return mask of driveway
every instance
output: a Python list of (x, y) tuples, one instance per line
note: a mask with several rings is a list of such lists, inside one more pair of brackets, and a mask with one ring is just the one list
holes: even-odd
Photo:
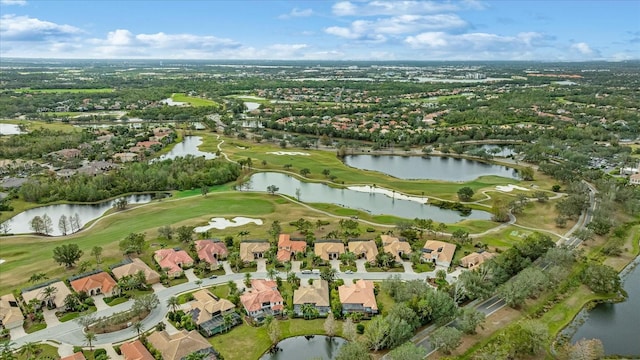
[(94, 301), (94, 303), (98, 312), (104, 310), (111, 308), (104, 302), (104, 296), (102, 293), (101, 295), (97, 295), (93, 297)]
[(411, 274), (415, 273), (415, 272), (412, 267), (412, 263), (407, 261), (403, 261), (402, 264), (404, 268), (404, 272), (406, 273), (410, 273)]
[(50, 310), (45, 308), (43, 311), (43, 316), (45, 321), (47, 325), (47, 327), (57, 326), (61, 323), (55, 314), (55, 310)]
[(366, 273), (367, 271), (365, 266), (366, 260), (367, 259), (358, 259), (360, 260), (356, 260), (356, 264), (357, 272), (360, 273)]
[(226, 275), (231, 274), (233, 274), (233, 271), (228, 261), (224, 261), (222, 262), (223, 270), (224, 270)]
[(336, 270), (338, 273), (341, 272), (340, 267), (341, 260), (331, 260), (330, 263), (332, 268)]
[(12, 340), (14, 340), (22, 337), (27, 335), (22, 326), (16, 328), (10, 329), (10, 335)]
[(292, 272), (296, 273), (300, 272), (301, 263), (303, 263), (300, 261), (291, 261), (292, 266), (291, 271)]
[(185, 270), (184, 273), (189, 282), (194, 282), (199, 279), (194, 273), (194, 269), (187, 269), (189, 270)]
[(261, 260), (257, 260), (257, 268), (256, 272), (261, 273), (265, 273), (267, 272), (266, 265), (266, 260), (264, 259), (259, 259)]
[(156, 292), (166, 289), (166, 288), (163, 284), (159, 283), (157, 283), (152, 285), (152, 289)]

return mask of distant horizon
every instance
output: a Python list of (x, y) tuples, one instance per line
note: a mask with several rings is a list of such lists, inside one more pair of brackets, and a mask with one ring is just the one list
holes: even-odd
[(70, 0), (0, 0), (0, 57), (34, 59), (240, 60), (301, 61), (517, 61), (572, 62), (640, 60), (640, 0), (594, 0), (588, 1), (560, 0), (545, 2), (530, 0), (363, 0), (292, 1), (222, 0), (168, 0), (160, 2), (149, 0), (76, 1)]

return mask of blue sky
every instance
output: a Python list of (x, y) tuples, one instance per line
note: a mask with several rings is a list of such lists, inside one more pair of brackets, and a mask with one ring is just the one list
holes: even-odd
[(207, 0), (153, 1), (131, 0), (124, 1), (112, 0), (0, 0), (0, 57), (67, 58), (244, 59), (375, 60), (523, 60), (568, 61), (640, 59), (640, 0), (602, 1), (552, 0), (516, 1), (511, 0), (491, 1), (474, 0), (440, 1), (351, 0), (347, 1)]

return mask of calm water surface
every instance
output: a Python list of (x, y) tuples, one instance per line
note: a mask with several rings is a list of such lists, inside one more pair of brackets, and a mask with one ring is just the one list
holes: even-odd
[(260, 172), (251, 176), (250, 181), (240, 190), (247, 190), (266, 191), (268, 186), (274, 185), (279, 188), (278, 192), (289, 196), (296, 197), (296, 189), (300, 188), (300, 201), (308, 203), (328, 203), (359, 210), (378, 215), (386, 214), (408, 219), (421, 218), (429, 218), (437, 222), (454, 223), (466, 219), (490, 220), (491, 214), (485, 211), (473, 210), (468, 217), (461, 216), (457, 211), (441, 209), (430, 205), (408, 200), (394, 199), (383, 194), (377, 193), (361, 192), (353, 190), (332, 188), (324, 184), (303, 182), (291, 176), (285, 174), (272, 172)]
[(177, 157), (184, 157), (187, 155), (192, 155), (198, 157), (203, 156), (207, 159), (213, 159), (217, 157), (214, 153), (199, 151), (198, 146), (202, 144), (202, 138), (199, 136), (185, 136), (183, 141), (175, 145), (172, 150), (168, 153), (163, 155), (158, 158), (160, 160), (173, 159)]
[(308, 337), (302, 336), (289, 338), (280, 341), (277, 346), (282, 350), (272, 354), (266, 353), (259, 360), (312, 360), (310, 359), (333, 360), (337, 356), (339, 348), (347, 341), (344, 339), (335, 337), (331, 339), (325, 336), (316, 335)]
[[(16, 234), (33, 232), (30, 226), (31, 221), (36, 215), (41, 217), (45, 214), (51, 218), (53, 226), (53, 231), (48, 235), (57, 236), (63, 235), (58, 226), (59, 218), (64, 215), (68, 218), (78, 213), (81, 227), (85, 224), (100, 217), (112, 207), (118, 199), (92, 204), (65, 204), (44, 206), (27, 210), (19, 214), (8, 220), (9, 226), (9, 232)], [(133, 195), (125, 197), (129, 204), (138, 204), (147, 203), (152, 200), (152, 195), (146, 194), (141, 195)]]
[(347, 165), (356, 168), (381, 172), (402, 179), (424, 179), (457, 182), (471, 181), (481, 176), (491, 175), (517, 179), (517, 173), (514, 169), (499, 165), (485, 163), (474, 160), (448, 157), (434, 156), (427, 157), (415, 156), (387, 155), (353, 155), (345, 157), (344, 161)]
[(623, 272), (623, 286), (628, 294), (628, 299), (624, 302), (599, 304), (590, 310), (582, 310), (571, 325), (582, 323), (570, 340), (574, 343), (583, 338), (587, 339), (598, 338), (602, 340), (606, 355), (622, 355), (640, 357), (640, 257), (638, 257), (628, 269)]

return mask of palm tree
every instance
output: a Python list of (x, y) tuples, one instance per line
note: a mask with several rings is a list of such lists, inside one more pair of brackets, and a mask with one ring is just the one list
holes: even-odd
[(269, 268), (267, 272), (267, 277), (271, 280), (272, 280), (276, 277), (277, 273), (276, 269), (274, 268)]
[(316, 313), (317, 311), (314, 305), (310, 304), (304, 304), (302, 305), (301, 305), (300, 309), (305, 319), (311, 319), (313, 316), (315, 311)]
[(225, 332), (228, 331), (233, 324), (234, 321), (232, 316), (230, 315), (232, 314), (225, 314), (223, 317), (223, 321), (225, 329)]
[(250, 232), (245, 230), (241, 231), (237, 234), (242, 238), (240, 239), (243, 239), (250, 234)]
[(92, 349), (92, 344), (96, 339), (96, 334), (93, 332), (89, 331), (84, 334), (84, 336), (85, 340), (88, 345), (90, 349), (90, 351), (94, 351)]
[(176, 313), (179, 304), (178, 300), (176, 296), (171, 296), (171, 297), (167, 299), (167, 306), (169, 306), (170, 307), (172, 312), (175, 313)]
[(284, 263), (284, 268), (285, 272), (287, 275), (288, 276), (292, 268), (292, 265), (290, 261)]
[(194, 352), (187, 355), (187, 356), (182, 359), (186, 360), (202, 360), (206, 358), (206, 354), (201, 352)]
[(37, 344), (33, 342), (26, 342), (20, 349), (19, 353), (25, 357), (27, 359), (31, 359), (31, 356), (37, 354), (39, 349)]
[(203, 288), (202, 287), (203, 280), (199, 279), (195, 281), (195, 283), (199, 288)]
[(352, 266), (355, 265), (356, 256), (355, 253), (348, 251), (340, 255), (340, 260), (343, 261), (344, 264), (348, 266)]
[(36, 283), (40, 281), (48, 279), (48, 278), (45, 273), (35, 273), (31, 275), (31, 277), (27, 280), (31, 283)]
[(246, 287), (250, 287), (251, 285), (251, 273), (245, 273), (245, 278), (244, 283)]
[(48, 308), (52, 308), (54, 305), (55, 294), (57, 293), (58, 289), (52, 286), (48, 286), (43, 289), (43, 299), (46, 303)]
[(137, 332), (138, 338), (140, 338), (140, 333), (144, 331), (144, 329), (143, 325), (141, 321), (138, 321), (134, 323), (133, 322), (132, 329)]

